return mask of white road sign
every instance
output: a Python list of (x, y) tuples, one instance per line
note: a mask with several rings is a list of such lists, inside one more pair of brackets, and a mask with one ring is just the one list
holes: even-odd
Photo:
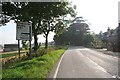
[(32, 24), (27, 22), (17, 22), (16, 31), (16, 39), (19, 40), (30, 40), (31, 39), (32, 31)]

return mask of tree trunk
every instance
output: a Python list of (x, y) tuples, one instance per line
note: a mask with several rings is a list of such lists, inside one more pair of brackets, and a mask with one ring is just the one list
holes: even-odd
[(38, 48), (38, 44), (37, 39), (38, 41), (37, 35), (37, 31), (35, 29), (34, 34), (34, 50), (35, 52)]
[(48, 34), (45, 34), (45, 39), (46, 37), (45, 44), (45, 49), (49, 48), (48, 47)]
[(37, 30), (35, 28), (35, 24), (34, 21), (32, 25), (33, 29), (33, 32), (34, 36), (33, 34), (34, 38), (34, 50), (35, 52), (38, 48), (38, 44), (37, 39), (38, 41), (37, 36)]

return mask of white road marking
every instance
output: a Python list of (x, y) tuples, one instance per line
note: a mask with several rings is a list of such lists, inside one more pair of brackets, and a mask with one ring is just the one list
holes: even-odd
[(57, 77), (58, 71), (62, 60), (66, 52), (65, 51), (63, 55), (62, 55), (58, 64), (54, 75), (53, 78), (54, 79)]
[(116, 76), (111, 76), (114, 78), (116, 78)]
[(96, 65), (99, 69), (108, 74), (109, 74), (114, 78), (116, 77), (114, 76), (113, 76), (102, 67), (92, 60), (86, 56), (84, 56), (81, 52), (81, 55), (85, 57), (90, 61)]
[[(113, 76), (102, 67), (95, 62), (89, 58), (85, 56), (81, 53), (81, 56), (85, 57), (93, 63), (101, 70), (106, 73), (111, 75), (113, 77), (111, 78), (116, 78), (116, 76)], [(58, 64), (56, 70), (54, 74), (53, 79), (54, 80), (57, 78), (58, 71), (63, 58), (66, 52), (61, 56), (59, 63), (58, 61)], [(89, 49), (88, 48), (88, 50), (89, 50)], [(73, 71), (74, 73), (74, 70)]]

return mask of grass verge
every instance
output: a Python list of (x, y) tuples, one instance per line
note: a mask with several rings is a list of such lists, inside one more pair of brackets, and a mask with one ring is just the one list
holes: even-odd
[(16, 79), (17, 78), (21, 79), (26, 78), (33, 78), (35, 79), (40, 78), (38, 79), (43, 80), (44, 77), (45, 79), (47, 75), (50, 70), (51, 70), (55, 63), (61, 55), (65, 50), (66, 49), (59, 49), (61, 50), (56, 50), (48, 52), (49, 53), (42, 56), (35, 58), (34, 58), (31, 60), (24, 61), (19, 63), (17, 63), (8, 67), (7, 69), (3, 69), (2, 72), (3, 72), (2, 74), (2, 78), (8, 78), (13, 80), (14, 77)]

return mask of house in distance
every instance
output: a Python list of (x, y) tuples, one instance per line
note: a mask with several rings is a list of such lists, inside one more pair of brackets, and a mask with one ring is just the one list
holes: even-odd
[(4, 44), (4, 48), (3, 51), (5, 52), (18, 50), (18, 44)]

